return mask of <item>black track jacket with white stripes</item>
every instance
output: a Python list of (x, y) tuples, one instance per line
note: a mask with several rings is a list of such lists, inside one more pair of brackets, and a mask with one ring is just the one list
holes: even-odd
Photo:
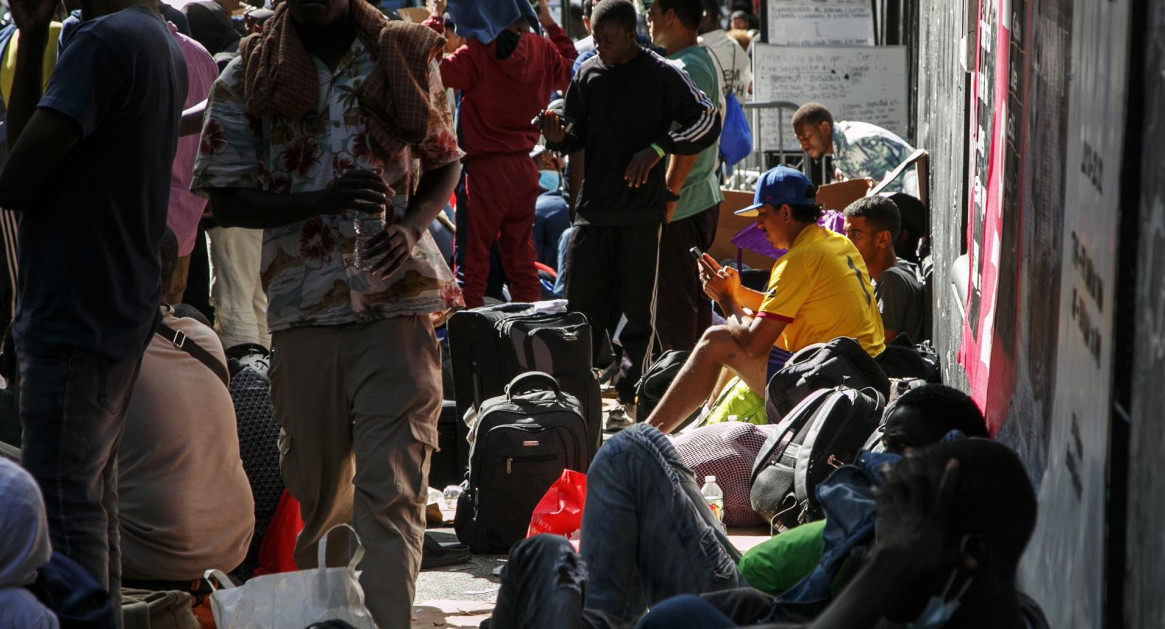
[(653, 52), (645, 50), (631, 61), (615, 66), (605, 66), (597, 55), (584, 62), (572, 80), (565, 97), (565, 115), (574, 120), (574, 126), (563, 143), (549, 147), (569, 153), (585, 148), (585, 173), (576, 209), (576, 223), (609, 226), (654, 224), (663, 222), (666, 206), (665, 159), (651, 170), (647, 185), (629, 189), (623, 177), (633, 155), (655, 143), (669, 154), (694, 155), (717, 141), (720, 131), (720, 118), (710, 99), (699, 90), (684, 71)]

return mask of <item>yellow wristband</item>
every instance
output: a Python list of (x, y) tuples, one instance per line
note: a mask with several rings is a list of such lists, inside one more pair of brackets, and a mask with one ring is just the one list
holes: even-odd
[(665, 151), (655, 143), (652, 143), (650, 146), (658, 155), (660, 158), (664, 157)]

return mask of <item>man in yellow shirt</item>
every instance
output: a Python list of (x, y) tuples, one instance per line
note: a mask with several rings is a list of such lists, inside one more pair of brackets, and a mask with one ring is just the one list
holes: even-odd
[(708, 329), (647, 422), (667, 434), (703, 402), (713, 390), (723, 368), (731, 369), (752, 390), (761, 395), (770, 377), (789, 355), (811, 344), (828, 341), (840, 336), (852, 337), (874, 358), (884, 350), (884, 334), (868, 272), (859, 252), (849, 240), (816, 224), (822, 212), (815, 202), (815, 188), (801, 172), (780, 165), (764, 174), (758, 183), (753, 205), (736, 212), (737, 216), (756, 216), (757, 225), (775, 248), (789, 250), (775, 265), (767, 288), (763, 293), (743, 287), (736, 269), (720, 267), (708, 254), (702, 255), (700, 275), (706, 293), (718, 302), (728, 321)]

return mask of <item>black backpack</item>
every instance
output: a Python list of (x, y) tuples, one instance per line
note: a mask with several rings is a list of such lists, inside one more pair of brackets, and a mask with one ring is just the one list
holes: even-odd
[[(647, 370), (636, 385), (636, 416), (639, 421), (644, 421), (656, 407), (663, 396), (690, 355), (690, 350), (669, 350), (661, 355)], [(699, 413), (699, 408), (690, 417), (679, 425), (676, 429), (682, 428), (691, 423)]]
[(502, 396), (489, 399), (483, 403), (471, 432), (469, 476), (457, 506), (455, 529), (459, 540), (475, 553), (507, 553), (513, 544), (524, 538), (535, 506), (565, 468), (585, 472), (590, 462), (588, 425), (577, 398), (562, 391), (554, 378), (542, 372), (528, 372), (513, 379)]
[(878, 393), (871, 391), (875, 398), (846, 386), (813, 391), (785, 417), (761, 449), (753, 465), (751, 476), (750, 501), (754, 510), (771, 523), (774, 528), (790, 528), (823, 517), (814, 490), (834, 469), (852, 462), (880, 421), (882, 401)]
[(780, 423), (787, 413), (814, 391), (843, 385), (857, 390), (872, 389), (880, 394), (884, 401), (890, 394), (890, 380), (873, 358), (869, 356), (855, 339), (847, 337), (838, 337), (826, 343), (809, 345), (794, 354), (770, 380), (765, 390), (766, 412), (770, 423)]
[(894, 340), (886, 344), (884, 351), (876, 359), (877, 364), (889, 378), (901, 379), (908, 378), (916, 378), (935, 383), (941, 383), (941, 374), (937, 355), (928, 341), (916, 346), (905, 332), (897, 336)]

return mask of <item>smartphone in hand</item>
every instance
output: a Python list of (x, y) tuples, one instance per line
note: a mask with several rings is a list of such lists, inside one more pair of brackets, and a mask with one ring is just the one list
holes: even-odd
[[(570, 133), (575, 122), (573, 118), (555, 112), (563, 128), (566, 133)], [(545, 117), (548, 110), (543, 110), (533, 119), (531, 120), (531, 124), (541, 129), (542, 129), (545, 122)]]

